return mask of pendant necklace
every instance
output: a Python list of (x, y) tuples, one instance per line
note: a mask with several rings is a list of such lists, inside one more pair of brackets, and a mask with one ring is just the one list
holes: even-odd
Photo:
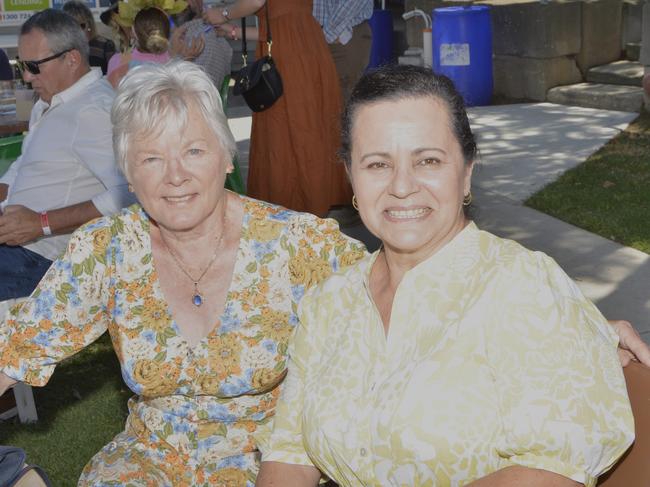
[(227, 226), (226, 211), (226, 207), (224, 207), (224, 211), (222, 231), (217, 240), (214, 254), (205, 268), (198, 278), (196, 279), (187, 271), (179, 258), (175, 254), (167, 244), (161, 232), (161, 239), (167, 251), (171, 256), (179, 269), (191, 280), (194, 286), (194, 291), (192, 297), (192, 303), (198, 307), (202, 305), (204, 299), (199, 289), (199, 284), (201, 280), (206, 274), (213, 264), (218, 254), (225, 235)]

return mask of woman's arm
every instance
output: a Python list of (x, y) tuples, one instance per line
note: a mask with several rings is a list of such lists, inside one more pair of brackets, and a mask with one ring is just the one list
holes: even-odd
[[(57, 363), (79, 351), (94, 341), (106, 331), (110, 318), (108, 308), (111, 290), (108, 281), (111, 256), (108, 249), (112, 238), (109, 222), (98, 220), (85, 225), (71, 235), (66, 252), (53, 263), (30, 297), (11, 309), (0, 321), (0, 371), (10, 378), (36, 386), (42, 386), (47, 383)], [(3, 377), (0, 386), (6, 388), (12, 383)]]
[[(218, 25), (253, 14), (266, 4), (266, 0), (240, 0), (226, 7), (214, 7), (207, 10), (203, 13), (203, 20), (214, 25)], [(229, 15), (226, 18), (223, 14), (226, 9)]]
[[(228, 23), (217, 26), (215, 30), (217, 35), (221, 37), (225, 37), (233, 40), (242, 39), (242, 31), (241, 27), (233, 24)], [(259, 37), (259, 30), (255, 27), (247, 27), (246, 30), (247, 41), (257, 41)]]
[(312, 466), (297, 465), (277, 462), (262, 462), (255, 486), (258, 487), (308, 487), (317, 486), (320, 478), (320, 474), (319, 470)]
[(12, 386), (18, 382), (8, 376), (2, 372), (0, 372), (0, 396), (1, 396)]
[(522, 486), (531, 487), (576, 487), (584, 485), (561, 475), (548, 471), (517, 466), (510, 466), (493, 473), (469, 484), (468, 487), (518, 487)]

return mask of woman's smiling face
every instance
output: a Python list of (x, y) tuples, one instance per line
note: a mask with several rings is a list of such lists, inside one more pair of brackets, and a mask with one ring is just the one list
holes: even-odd
[(368, 229), (382, 241), (386, 249), (401, 254), (409, 254), (420, 261), (433, 254), (464, 228), (466, 222), (463, 211), (463, 198), (470, 190), (472, 166), (464, 161), (460, 145), (451, 129), (449, 112), (445, 104), (433, 97), (419, 97), (375, 102), (359, 107), (354, 116), (351, 133), (351, 179), (361, 218)]

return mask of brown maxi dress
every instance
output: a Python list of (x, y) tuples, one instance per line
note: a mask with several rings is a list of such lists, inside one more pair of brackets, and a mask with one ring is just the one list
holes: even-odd
[[(312, 15), (312, 2), (303, 0), (267, 0), (273, 44), (272, 54), (282, 78), (284, 93), (270, 109), (253, 115), (247, 192), (249, 196), (281, 205), (294, 210), (305, 211), (324, 217), (332, 205), (350, 204), (352, 193), (346, 178), (344, 166), (335, 158), (340, 142), (339, 126), (341, 99), (337, 73), (321, 28)], [(257, 12), (260, 30), (257, 55), (266, 54), (266, 32), (265, 7)]]

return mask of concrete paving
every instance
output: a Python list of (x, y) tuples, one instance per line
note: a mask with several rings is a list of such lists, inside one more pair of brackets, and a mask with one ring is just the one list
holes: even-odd
[[(599, 110), (542, 103), (478, 107), (470, 109), (471, 123), (479, 141), (481, 159), (473, 180), (475, 209), (474, 218), (480, 227), (501, 236), (514, 239), (531, 249), (543, 251), (555, 259), (608, 318), (622, 318), (630, 320), (641, 333), (646, 342), (650, 344), (650, 256), (593, 234), (524, 206), (523, 201), (568, 169), (580, 163), (625, 127), (638, 114)], [(250, 126), (250, 111), (240, 106), (229, 109), (230, 124), (241, 150), (242, 171), (246, 173)], [(361, 224), (342, 228), (346, 233), (365, 242), (370, 249), (376, 249), (378, 242)]]
[(634, 112), (640, 112), (643, 105), (643, 88), (634, 86), (618, 85), (594, 83), (579, 83), (574, 85), (558, 86), (550, 89), (547, 94), (547, 100), (552, 103), (597, 108), (609, 110), (616, 110)]

